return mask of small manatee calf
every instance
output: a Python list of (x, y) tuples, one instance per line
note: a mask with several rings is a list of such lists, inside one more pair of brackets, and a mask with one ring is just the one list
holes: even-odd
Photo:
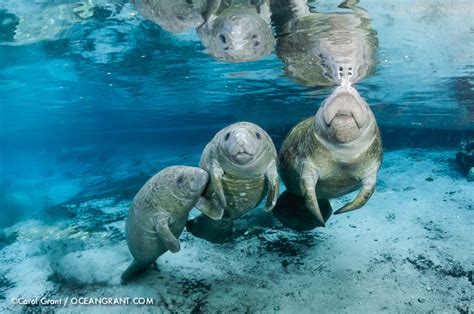
[[(305, 230), (313, 228), (317, 225), (307, 219), (307, 215), (300, 213), (304, 207), (312, 213), (319, 225), (324, 226), (325, 222), (331, 211), (328, 199), (340, 197), (356, 190), (362, 187), (355, 199), (334, 213), (337, 214), (344, 213), (364, 206), (375, 190), (378, 170), (381, 164), (383, 155), (381, 139), (374, 115), (367, 104), (350, 84), (346, 84), (335, 89), (333, 93), (326, 99), (317, 112), (315, 116), (305, 120), (292, 129), (282, 144), (279, 156), (279, 172), (287, 190), (280, 198), (274, 210), (274, 214), (284, 225), (297, 230)], [(319, 208), (322, 202), (325, 208)]]
[[(209, 179), (207, 172), (200, 168), (184, 166), (174, 166), (163, 169), (146, 182), (136, 195), (129, 210), (125, 228), (128, 247), (134, 259), (132, 263), (124, 272), (121, 277), (122, 283), (126, 283), (135, 275), (147, 269), (160, 256), (169, 250), (174, 253), (180, 251), (180, 243), (178, 239), (185, 226), (189, 213), (199, 200), (208, 183)], [(221, 219), (221, 214), (212, 212), (205, 213), (215, 219)]]
[(205, 198), (201, 198), (196, 207), (203, 212), (223, 213), (223, 219), (215, 222), (201, 214), (187, 223), (187, 230), (196, 236), (212, 242), (225, 242), (231, 238), (233, 230), (233, 220), (241, 216), (259, 205), (266, 196), (265, 210), (270, 212), (276, 203), (279, 191), (279, 183), (276, 165), (277, 152), (270, 137), (262, 128), (252, 123), (241, 122), (230, 125), (218, 132), (205, 148), (201, 156), (200, 167), (209, 172), (210, 182), (205, 194)]

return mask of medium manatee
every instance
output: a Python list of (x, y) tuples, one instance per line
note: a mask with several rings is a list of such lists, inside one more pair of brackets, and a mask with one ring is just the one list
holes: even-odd
[(210, 16), (207, 22), (197, 29), (200, 38), (208, 54), (218, 60), (229, 62), (246, 62), (258, 60), (272, 52), (274, 40), (270, 20), (269, 6), (268, 1), (240, 0), (233, 0), (224, 2), (216, 13)]
[[(174, 253), (180, 250), (179, 236), (182, 232), (186, 223), (190, 210), (196, 205), (207, 185), (209, 180), (207, 172), (200, 168), (184, 166), (172, 166), (164, 169), (147, 181), (134, 198), (126, 221), (126, 233), (127, 243), (134, 260), (121, 276), (123, 284), (155, 262), (157, 258), (169, 250)], [(214, 212), (205, 212), (211, 217), (218, 219), (222, 217)]]
[(219, 8), (221, 0), (133, 0), (137, 9), (144, 18), (153, 22), (159, 25), (166, 30), (173, 33), (180, 33), (198, 27), (204, 23), (209, 15)]
[(201, 198), (196, 207), (204, 212), (223, 213), (223, 218), (219, 221), (214, 221), (202, 215), (190, 220), (187, 225), (187, 229), (196, 236), (214, 242), (224, 242), (232, 236), (233, 226), (233, 220), (241, 216), (259, 205), (266, 195), (265, 211), (270, 211), (276, 203), (279, 191), (279, 183), (276, 165), (277, 152), (270, 137), (262, 128), (252, 123), (241, 122), (230, 125), (218, 132), (205, 148), (201, 156), (200, 167), (206, 170), (210, 176), (210, 182), (205, 194), (205, 198)]
[(341, 85), (345, 80), (354, 83), (371, 74), (374, 70), (376, 63), (375, 51), (378, 43), (375, 30), (373, 32), (367, 11), (357, 6), (358, 1), (345, 1), (338, 7), (352, 10), (352, 12), (336, 12), (330, 13), (310, 12), (307, 0), (274, 0), (272, 4), (272, 21), (277, 31), (276, 52), (278, 56), (285, 64), (284, 68), (287, 75), (298, 83), (308, 86), (322, 86)]
[(318, 223), (324, 226), (325, 220), (328, 216), (328, 208), (321, 209), (318, 203), (318, 199), (325, 200), (342, 196), (362, 187), (355, 199), (334, 213), (343, 213), (360, 208), (368, 201), (375, 189), (378, 170), (381, 164), (383, 155), (381, 140), (378, 127), (374, 116), (368, 105), (353, 88), (348, 84), (337, 88), (322, 104), (315, 116), (303, 121), (293, 128), (284, 141), (279, 152), (279, 172), (287, 190), (284, 202), (280, 198), (274, 211), (275, 216), (284, 224), (294, 229), (305, 230), (315, 226), (312, 222), (303, 220), (297, 229), (294, 222), (286, 223), (288, 215), (298, 219), (300, 209), (302, 202), (314, 216)]

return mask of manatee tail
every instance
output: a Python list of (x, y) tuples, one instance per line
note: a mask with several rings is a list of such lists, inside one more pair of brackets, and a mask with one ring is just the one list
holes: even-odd
[(136, 260), (135, 259), (123, 273), (122, 272), (121, 279), (121, 284), (124, 285), (128, 283), (132, 278), (142, 273), (147, 270), (147, 268), (153, 263), (140, 262)]
[[(279, 197), (276, 205), (272, 211), (274, 215), (284, 226), (297, 231), (304, 231), (311, 230), (317, 227), (322, 227), (322, 225), (306, 207), (304, 198), (295, 194), (285, 191)], [(331, 206), (328, 200), (322, 199), (318, 199), (318, 203), (325, 222), (331, 216), (332, 212)]]
[(214, 220), (204, 215), (200, 215), (196, 217), (187, 221), (186, 228), (188, 232), (199, 238), (201, 238), (213, 243), (218, 243), (220, 244), (232, 241), (233, 237), (233, 221), (229, 217), (225, 217), (220, 220)]

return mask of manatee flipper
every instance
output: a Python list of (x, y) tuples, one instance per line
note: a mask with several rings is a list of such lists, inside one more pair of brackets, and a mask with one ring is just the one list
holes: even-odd
[(316, 193), (316, 185), (318, 178), (317, 170), (310, 162), (304, 161), (302, 165), (301, 172), (301, 190), (303, 193), (307, 209), (314, 215), (317, 220), (321, 223), (324, 228), (325, 222), (318, 204)]
[(217, 161), (213, 159), (211, 169), (211, 184), (213, 184), (213, 189), (216, 194), (218, 199), (221, 206), (224, 210), (227, 206), (223, 187), (222, 180), (224, 173), (224, 172)]
[[(275, 217), (279, 220), (281, 224), (291, 229), (301, 232), (311, 230), (317, 227), (324, 227), (307, 208), (303, 197), (297, 195), (287, 191), (284, 191), (280, 196), (276, 205), (272, 212)], [(327, 221), (333, 212), (329, 201), (324, 199), (318, 199), (318, 204), (321, 210), (324, 220)]]
[(190, 233), (199, 238), (201, 238), (214, 243), (223, 243), (231, 241), (233, 236), (233, 221), (229, 217), (225, 217), (220, 220), (214, 220), (204, 215), (200, 215), (190, 220), (189, 219), (186, 225), (186, 228)]
[(121, 284), (124, 285), (137, 275), (146, 271), (148, 267), (153, 263), (151, 262), (142, 262), (135, 260), (133, 260), (133, 261), (126, 270), (122, 273), (121, 278)]
[(279, 193), (279, 181), (278, 174), (276, 168), (275, 161), (272, 161), (266, 173), (265, 172), (265, 176), (267, 183), (268, 189), (268, 193), (266, 203), (264, 210), (268, 212), (272, 210), (274, 207), (276, 205)]
[(166, 247), (170, 252), (175, 253), (180, 250), (180, 242), (176, 237), (171, 231), (169, 225), (169, 217), (166, 215), (161, 213), (161, 214), (155, 216), (153, 221), (157, 232), (159, 237)]
[(339, 3), (338, 8), (352, 9), (354, 7), (359, 3), (359, 0), (345, 0), (347, 1), (343, 1), (340, 5)]
[(355, 198), (349, 203), (339, 209), (334, 213), (335, 215), (345, 213), (354, 210), (358, 209), (365, 205), (375, 191), (377, 178), (377, 172), (363, 179), (362, 184), (362, 188)]
[(219, 220), (223, 217), (224, 211), (224, 210), (221, 206), (202, 196), (199, 199), (198, 203), (196, 204), (196, 208), (200, 210), (203, 214), (210, 218), (214, 220)]

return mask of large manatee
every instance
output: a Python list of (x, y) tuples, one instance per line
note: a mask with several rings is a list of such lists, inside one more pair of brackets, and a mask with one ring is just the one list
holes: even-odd
[[(280, 198), (274, 210), (275, 216), (285, 225), (298, 230), (310, 229), (317, 225), (307, 219), (307, 215), (299, 213), (305, 208), (312, 213), (318, 224), (324, 225), (328, 215), (326, 207), (322, 211), (318, 199), (325, 200), (340, 197), (361, 188), (356, 198), (334, 213), (339, 214), (360, 208), (364, 205), (375, 191), (378, 170), (381, 164), (383, 155), (381, 140), (378, 127), (374, 116), (368, 105), (350, 85), (346, 84), (337, 88), (324, 102), (314, 117), (308, 118), (293, 128), (284, 141), (279, 152), (279, 172), (287, 190)], [(301, 225), (294, 221), (300, 216)], [(324, 200), (324, 206), (328, 207), (329, 203)]]

